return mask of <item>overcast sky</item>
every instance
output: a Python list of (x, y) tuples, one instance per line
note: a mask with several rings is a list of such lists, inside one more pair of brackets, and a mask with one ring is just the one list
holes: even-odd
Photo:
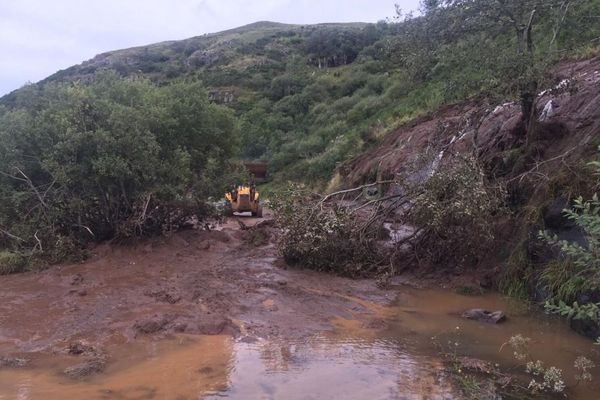
[(232, 28), (261, 20), (302, 24), (325, 22), (375, 22), (395, 15), (395, 3), (405, 10), (418, 9), (419, 0), (84, 0), (0, 0), (0, 96), (20, 87), (27, 82), (35, 82), (57, 71), (91, 58), (97, 54), (107, 51), (175, 39), (181, 39)]

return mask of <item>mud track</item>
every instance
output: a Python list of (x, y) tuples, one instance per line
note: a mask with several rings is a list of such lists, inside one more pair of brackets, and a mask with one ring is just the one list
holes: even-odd
[[(268, 226), (271, 218), (268, 214), (265, 220), (243, 217), (233, 217), (215, 231), (184, 231), (167, 238), (158, 238), (131, 246), (103, 245), (92, 250), (92, 257), (83, 264), (56, 266), (40, 273), (29, 273), (0, 277), (0, 355), (6, 357), (63, 352), (82, 343), (96, 350), (111, 344), (132, 342), (141, 336), (147, 339), (159, 339), (174, 333), (203, 334), (229, 334), (235, 336), (266, 337), (279, 336), (289, 338), (302, 337), (333, 328), (332, 321), (341, 318), (363, 318), (366, 324), (377, 321), (378, 304), (387, 304), (393, 300), (393, 294), (377, 288), (373, 280), (351, 280), (308, 271), (287, 269), (278, 259), (273, 238), (258, 246), (247, 238), (253, 230), (243, 230), (237, 218), (250, 227), (259, 223)], [(274, 228), (263, 228), (276, 236)]]

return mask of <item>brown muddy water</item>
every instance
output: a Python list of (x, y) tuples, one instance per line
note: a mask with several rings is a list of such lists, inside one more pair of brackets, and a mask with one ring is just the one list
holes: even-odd
[[(501, 346), (513, 335), (519, 333), (532, 339), (531, 350), (532, 357), (561, 368), (567, 385), (574, 386), (573, 360), (583, 354), (600, 366), (600, 348), (569, 330), (563, 322), (529, 310), (523, 305), (508, 300), (496, 294), (469, 297), (442, 290), (421, 290), (401, 287), (396, 305), (388, 307), (354, 299), (371, 313), (370, 317), (359, 316), (355, 319), (338, 317), (331, 322), (335, 329), (318, 333), (302, 339), (287, 340), (283, 337), (256, 338), (249, 336), (235, 338), (225, 335), (202, 336), (177, 335), (161, 340), (142, 339), (127, 343), (115, 343), (107, 349), (109, 361), (103, 372), (78, 381), (67, 378), (60, 372), (74, 361), (65, 355), (45, 355), (29, 367), (0, 370), (0, 399), (39, 400), (88, 399), (291, 399), (461, 399), (451, 377), (445, 372), (439, 355), (441, 350), (478, 358), (500, 364), (503, 368), (515, 367), (511, 349)], [(459, 315), (463, 310), (474, 307), (506, 310), (509, 319), (499, 326), (463, 320)], [(600, 372), (597, 368), (591, 371), (595, 377), (591, 384), (579, 385), (568, 392), (569, 399), (600, 399)]]

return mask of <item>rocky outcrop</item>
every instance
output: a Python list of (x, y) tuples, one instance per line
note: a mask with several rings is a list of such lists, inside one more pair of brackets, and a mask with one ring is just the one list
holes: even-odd
[(220, 104), (227, 104), (231, 103), (235, 100), (236, 96), (234, 90), (210, 90), (208, 96), (209, 101)]

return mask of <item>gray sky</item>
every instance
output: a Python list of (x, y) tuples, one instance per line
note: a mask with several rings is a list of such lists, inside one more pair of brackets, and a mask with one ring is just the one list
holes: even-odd
[(27, 82), (36, 82), (57, 71), (91, 58), (97, 54), (107, 51), (175, 39), (181, 39), (232, 28), (261, 20), (302, 24), (325, 22), (374, 22), (395, 15), (395, 2), (404, 10), (417, 9), (420, 0), (86, 0), (0, 0), (0, 96), (20, 87)]

